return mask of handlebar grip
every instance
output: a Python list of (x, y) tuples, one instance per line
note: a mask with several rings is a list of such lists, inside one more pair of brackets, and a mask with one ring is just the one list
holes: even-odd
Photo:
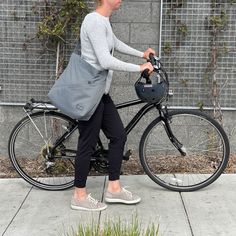
[(148, 72), (149, 70), (150, 69), (145, 69), (141, 74), (141, 76), (147, 79), (149, 76)]
[(151, 84), (151, 81), (149, 77), (149, 72), (148, 74), (149, 70), (150, 69), (145, 69), (141, 74), (142, 77), (146, 79), (146, 83), (149, 84)]
[(156, 65), (155, 64), (154, 54), (152, 53), (149, 54), (150, 61), (152, 65)]

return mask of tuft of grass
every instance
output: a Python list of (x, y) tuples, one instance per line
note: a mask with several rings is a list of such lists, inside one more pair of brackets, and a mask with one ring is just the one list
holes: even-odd
[(159, 224), (152, 223), (148, 225), (145, 229), (141, 227), (141, 223), (137, 216), (138, 215), (132, 216), (132, 220), (130, 224), (127, 220), (123, 222), (122, 222), (120, 217), (116, 220), (109, 219), (105, 221), (103, 225), (101, 227), (99, 224), (95, 223), (93, 219), (92, 220), (91, 224), (79, 223), (76, 230), (74, 230), (71, 226), (71, 231), (66, 233), (65, 236), (158, 236), (159, 228)]

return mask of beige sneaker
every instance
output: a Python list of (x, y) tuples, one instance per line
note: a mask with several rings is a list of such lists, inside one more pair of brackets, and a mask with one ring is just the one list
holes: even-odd
[(134, 194), (127, 190), (126, 190), (124, 186), (121, 191), (117, 193), (112, 193), (107, 191), (105, 194), (105, 201), (111, 203), (118, 203), (131, 204), (135, 204), (141, 201), (141, 199), (138, 195)]
[(98, 211), (105, 210), (107, 207), (108, 206), (104, 203), (100, 202), (97, 200), (91, 197), (91, 193), (90, 193), (85, 200), (79, 201), (73, 197), (72, 196), (71, 203), (71, 208), (74, 210), (94, 211)]

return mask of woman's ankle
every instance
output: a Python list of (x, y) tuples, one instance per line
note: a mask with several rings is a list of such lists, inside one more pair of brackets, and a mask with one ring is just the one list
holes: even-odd
[(83, 200), (87, 198), (87, 193), (86, 188), (81, 188), (75, 187), (74, 194), (74, 198), (78, 200)]
[(121, 190), (121, 185), (119, 180), (109, 180), (107, 188), (108, 193), (109, 192), (120, 192)]

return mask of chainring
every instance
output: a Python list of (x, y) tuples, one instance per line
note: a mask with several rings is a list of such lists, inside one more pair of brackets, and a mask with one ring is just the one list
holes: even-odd
[(97, 171), (100, 173), (104, 173), (102, 174), (108, 173), (108, 165), (109, 167), (107, 155), (108, 154), (108, 150), (102, 150), (97, 152), (96, 152), (91, 161), (91, 163), (90, 167), (92, 167)]

